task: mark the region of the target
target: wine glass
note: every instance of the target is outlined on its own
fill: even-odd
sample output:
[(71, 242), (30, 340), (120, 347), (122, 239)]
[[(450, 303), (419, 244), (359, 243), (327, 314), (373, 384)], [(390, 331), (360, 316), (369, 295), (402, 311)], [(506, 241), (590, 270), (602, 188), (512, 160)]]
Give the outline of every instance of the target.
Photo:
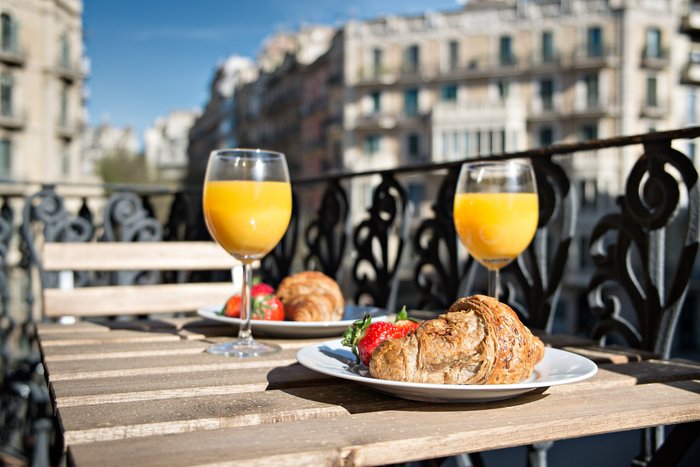
[(503, 161), (467, 162), (462, 165), (455, 192), (453, 216), (456, 230), (462, 242), (472, 256), (488, 270), (488, 295), (498, 299), (499, 277), (499, 269), (508, 264), (526, 249), (534, 237), (538, 222), (538, 199), (533, 169), (528, 162), (513, 160)]
[(203, 209), (207, 228), (214, 239), (230, 254), (243, 264), (241, 320), (237, 341), (212, 345), (207, 349), (209, 353), (240, 357), (251, 357), (279, 351), (279, 346), (254, 341), (251, 330), (251, 305), (252, 263), (261, 259), (275, 247), (285, 233), (291, 217), (292, 199), (288, 169), (284, 154), (260, 149), (223, 149), (212, 152), (208, 160), (203, 191)]

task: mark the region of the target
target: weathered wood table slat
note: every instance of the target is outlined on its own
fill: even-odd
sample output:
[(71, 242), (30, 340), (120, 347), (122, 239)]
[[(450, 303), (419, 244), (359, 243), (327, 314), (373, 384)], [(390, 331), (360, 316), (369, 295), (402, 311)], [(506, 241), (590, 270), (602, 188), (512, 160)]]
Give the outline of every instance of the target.
[(38, 333), (52, 394), (70, 462), (76, 465), (209, 465), (213, 464), (370, 465), (401, 462), (651, 426), (700, 420), (700, 364), (696, 362), (655, 360), (649, 355), (618, 349), (602, 350), (586, 339), (551, 336), (543, 338), (552, 345), (585, 355), (598, 363), (600, 372), (586, 381), (549, 388), (500, 402), (465, 404), (434, 404), (406, 400), (378, 393), (364, 386), (311, 371), (295, 362), (296, 351), (319, 340), (274, 340), (284, 346), (278, 354), (250, 361), (210, 355), (204, 351), (208, 345), (233, 332), (230, 327), (196, 319), (176, 319), (156, 321), (79, 323), (73, 327), (54, 324), (39, 324)]

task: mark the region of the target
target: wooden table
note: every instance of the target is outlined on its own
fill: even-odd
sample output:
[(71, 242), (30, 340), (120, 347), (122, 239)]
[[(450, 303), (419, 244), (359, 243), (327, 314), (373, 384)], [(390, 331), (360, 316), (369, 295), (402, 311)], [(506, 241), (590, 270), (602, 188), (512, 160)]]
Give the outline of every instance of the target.
[(318, 374), (296, 363), (296, 350), (317, 340), (276, 340), (283, 352), (251, 361), (209, 355), (204, 349), (234, 332), (228, 326), (194, 318), (153, 321), (38, 325), (38, 335), (57, 415), (61, 424), (69, 461), (78, 466), (168, 465), (172, 466), (214, 464), (360, 465), (392, 463), (487, 450), (665, 424), (674, 424), (700, 420), (700, 366), (697, 362), (653, 360), (634, 353), (599, 349), (584, 339), (545, 337), (548, 344), (586, 355), (599, 364), (599, 373), (587, 381), (554, 387), (501, 402), (472, 404), (433, 404), (400, 399), (376, 393), (359, 384)]

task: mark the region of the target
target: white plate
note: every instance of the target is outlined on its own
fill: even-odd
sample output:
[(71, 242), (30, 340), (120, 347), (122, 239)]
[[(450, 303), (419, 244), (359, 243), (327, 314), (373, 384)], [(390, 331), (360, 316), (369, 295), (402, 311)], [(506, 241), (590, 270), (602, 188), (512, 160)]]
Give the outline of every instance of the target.
[(508, 399), (540, 388), (576, 382), (589, 378), (597, 372), (596, 364), (582, 356), (558, 349), (546, 348), (544, 357), (535, 367), (533, 373), (528, 380), (517, 384), (483, 385), (465, 385), (409, 383), (372, 378), (364, 365), (355, 363), (355, 358), (350, 349), (341, 345), (341, 339), (324, 342), (302, 348), (297, 354), (298, 362), (308, 368), (328, 375), (359, 382), (381, 392), (407, 399), (432, 402), (481, 402)]
[[(255, 336), (262, 335), (277, 337), (300, 338), (309, 338), (339, 336), (356, 320), (361, 319), (367, 311), (372, 317), (373, 321), (383, 321), (388, 319), (387, 310), (374, 307), (351, 305), (346, 305), (344, 314), (341, 321), (321, 321), (317, 322), (285, 321), (251, 320), (251, 327)], [(231, 318), (219, 314), (223, 305), (200, 308), (197, 312), (201, 317), (231, 324), (238, 326), (242, 321), (238, 318)]]

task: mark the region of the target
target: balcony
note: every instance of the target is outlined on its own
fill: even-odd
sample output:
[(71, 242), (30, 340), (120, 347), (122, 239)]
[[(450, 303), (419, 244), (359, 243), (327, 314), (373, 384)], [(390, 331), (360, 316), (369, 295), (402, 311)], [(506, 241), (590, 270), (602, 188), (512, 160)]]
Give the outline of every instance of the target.
[(657, 70), (663, 69), (669, 66), (670, 62), (670, 54), (668, 48), (656, 49), (653, 50), (645, 47), (641, 56), (641, 67), (646, 69)]
[(396, 83), (399, 77), (399, 73), (393, 69), (385, 67), (379, 67), (366, 70), (360, 70), (358, 74), (357, 81), (357, 85), (373, 85), (392, 84)]
[(19, 130), (25, 127), (26, 121), (26, 117), (24, 113), (12, 109), (8, 110), (0, 111), (0, 127), (9, 130)]
[(396, 127), (398, 122), (397, 114), (383, 112), (376, 112), (374, 113), (362, 115), (357, 117), (354, 124), (354, 128), (358, 130), (392, 129)]
[(56, 132), (58, 136), (64, 139), (69, 140), (74, 138), (78, 136), (83, 127), (82, 122), (76, 119), (71, 119), (59, 118), (56, 125)]
[(0, 62), (9, 66), (24, 66), (26, 62), (27, 56), (26, 51), (18, 46), (11, 46), (13, 47), (0, 48)]
[(529, 65), (533, 71), (541, 72), (546, 71), (554, 71), (558, 70), (562, 65), (562, 57), (558, 52), (554, 52), (545, 56), (541, 53), (533, 54), (530, 58)]
[(527, 122), (549, 122), (558, 120), (562, 118), (563, 114), (556, 101), (552, 98), (548, 99), (538, 99), (532, 102), (529, 115), (527, 115)]
[(584, 46), (574, 49), (570, 57), (570, 61), (566, 65), (572, 68), (581, 69), (588, 69), (605, 68), (615, 66), (618, 62), (618, 57), (615, 48), (609, 45), (604, 45), (599, 47)]
[(617, 106), (611, 103), (605, 103), (599, 100), (592, 100), (581, 105), (576, 105), (571, 113), (571, 118), (589, 119), (593, 119), (607, 117), (613, 117), (618, 115), (618, 111)]
[[(665, 326), (670, 313), (683, 309), (681, 317), (695, 317), (699, 298), (696, 257), (698, 197), (697, 172), (691, 160), (673, 147), (700, 138), (700, 127), (546, 147), (515, 153), (493, 155), (491, 159), (531, 159), (540, 193), (540, 229), (522, 261), (513, 262), (505, 272), (509, 296), (526, 314), (528, 325), (547, 334), (554, 332), (590, 337), (592, 330), (631, 342), (650, 356), (655, 346), (669, 348), (669, 352), (698, 351), (700, 345), (694, 325)], [(405, 165), (383, 170), (361, 167), (362, 172), (333, 174), (294, 180), (296, 210), (284, 240), (260, 265), (260, 276), (274, 285), (306, 260), (332, 277), (342, 278), (346, 296), (356, 304), (361, 296), (374, 305), (394, 310), (393, 303), (411, 309), (439, 313), (465, 292), (479, 292), (485, 271), (458, 248), (452, 213), (455, 181), (463, 159), (428, 165)], [(41, 286), (58, 281), (57, 274), (46, 274), (40, 246), (51, 241), (96, 242), (112, 238), (123, 242), (151, 240), (179, 241), (207, 236), (200, 210), (201, 185), (178, 188), (132, 186), (30, 185), (23, 182), (5, 187), (0, 244), (0, 264), (10, 264), (12, 275), (0, 275), (0, 289), (17, 317), (13, 331), (30, 343), (36, 334), (31, 324), (41, 315)], [(201, 335), (211, 322), (176, 328), (186, 336), (172, 335), (181, 318), (140, 320), (139, 332), (123, 330), (112, 354), (134, 359), (133, 354), (124, 352), (123, 341), (138, 342), (138, 361), (162, 361), (162, 346), (148, 343), (165, 340), (187, 342), (194, 332)], [(579, 198), (587, 199), (580, 180), (598, 182), (595, 224), (583, 225)], [(610, 186), (595, 177), (620, 167), (629, 155), (639, 157), (631, 171), (618, 171), (624, 186)], [(641, 318), (628, 325), (623, 316), (601, 313), (603, 301), (621, 304), (623, 310)], [(67, 332), (81, 332), (94, 341), (95, 350), (107, 340), (95, 337), (95, 324), (86, 319)], [(93, 286), (117, 279), (110, 276), (76, 273), (76, 285)], [(670, 396), (693, 392), (698, 384), (680, 386), (664, 370), (662, 385), (674, 388)], [(496, 411), (536, 404), (544, 397), (557, 398), (559, 393), (535, 394), (521, 404), (497, 404)], [(641, 351), (629, 352), (616, 347), (614, 358), (646, 367), (654, 362), (637, 361)], [(632, 285), (645, 300), (630, 300), (624, 295), (630, 277), (650, 278)], [(569, 164), (573, 156), (598, 170), (585, 176)], [(31, 402), (42, 401), (49, 416), (54, 415), (46, 397), (8, 406), (13, 415)], [(674, 235), (666, 240), (657, 233), (672, 224)], [(63, 360), (75, 357), (66, 352), (83, 352), (82, 345), (66, 348)], [(369, 263), (377, 273), (372, 277), (356, 266)], [(601, 371), (606, 378), (617, 371), (609, 362)], [(629, 384), (630, 372), (620, 370), (620, 384)], [(189, 276), (164, 276), (158, 280), (187, 281)], [(417, 402), (380, 402), (382, 406), (406, 403), (412, 412)], [(669, 184), (681, 197), (663, 196)], [(697, 374), (696, 368), (686, 362), (685, 374)], [(549, 320), (554, 309), (566, 319)], [(410, 190), (423, 180), (427, 190)], [(149, 329), (161, 332), (153, 338), (142, 331)], [(657, 261), (656, 251), (672, 261)], [(41, 425), (27, 421), (26, 431)], [(120, 320), (113, 320), (114, 329), (126, 324)], [(197, 420), (207, 420), (209, 413), (204, 410)], [(10, 257), (26, 258), (16, 262), (3, 261)], [(283, 354), (293, 361), (292, 347)], [(204, 363), (206, 354), (193, 347)], [(586, 386), (583, 398), (595, 393)], [(267, 382), (265, 372), (259, 377), (264, 387)], [(134, 286), (143, 275), (133, 275)], [(635, 330), (621, 335), (622, 328)]]
[(689, 34), (700, 34), (700, 11), (691, 11), (682, 18), (680, 27), (682, 32)]
[(687, 63), (681, 72), (681, 84), (700, 85), (700, 52), (690, 52)]
[(82, 61), (74, 62), (59, 60), (56, 66), (55, 71), (58, 76), (62, 79), (68, 82), (72, 82), (77, 81), (84, 79), (87, 75), (87, 71), (85, 66), (83, 65)]
[(669, 113), (669, 107), (668, 102), (659, 100), (655, 102), (644, 102), (640, 112), (640, 116), (643, 117), (653, 119), (661, 119), (666, 117)]

